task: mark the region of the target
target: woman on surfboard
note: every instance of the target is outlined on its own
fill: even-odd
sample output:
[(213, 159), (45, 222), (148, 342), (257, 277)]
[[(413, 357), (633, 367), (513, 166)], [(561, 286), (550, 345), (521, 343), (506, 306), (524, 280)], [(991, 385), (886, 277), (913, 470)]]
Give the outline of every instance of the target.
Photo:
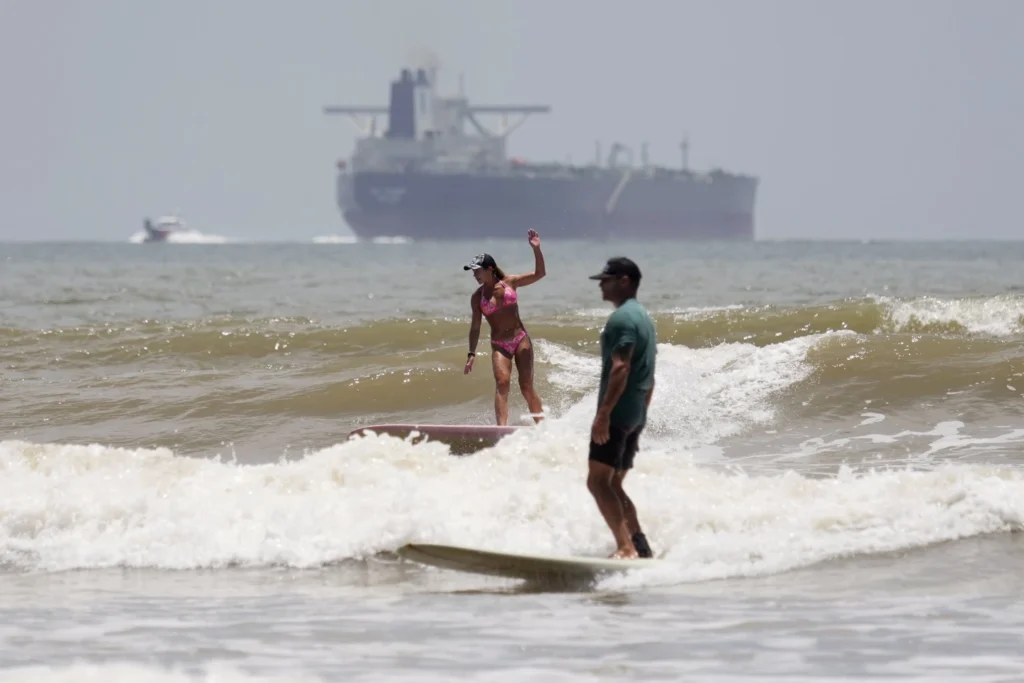
[(507, 425), (508, 399), (512, 366), (514, 361), (518, 374), (519, 388), (536, 423), (542, 419), (542, 403), (533, 386), (533, 350), (532, 343), (519, 316), (517, 288), (536, 283), (546, 275), (539, 234), (531, 228), (528, 232), (528, 240), (534, 252), (535, 262), (534, 272), (520, 275), (507, 275), (499, 268), (491, 255), (484, 253), (475, 256), (472, 261), (464, 266), (464, 270), (471, 270), (480, 287), (471, 296), (472, 321), (469, 337), (469, 352), (463, 374), (469, 374), (473, 368), (480, 331), (482, 317), (486, 317), (490, 327), (491, 359), (496, 386), (494, 404), (497, 425)]

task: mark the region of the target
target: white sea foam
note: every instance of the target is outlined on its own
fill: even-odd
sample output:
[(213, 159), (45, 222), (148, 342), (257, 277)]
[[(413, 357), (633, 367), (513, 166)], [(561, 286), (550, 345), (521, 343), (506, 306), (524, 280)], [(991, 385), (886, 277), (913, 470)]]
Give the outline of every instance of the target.
[(949, 299), (933, 297), (920, 297), (909, 299), (898, 299), (879, 295), (876, 300), (888, 308), (896, 329), (905, 328), (913, 322), (921, 324), (943, 324), (956, 323), (962, 325), (970, 333), (997, 336), (1009, 336), (1024, 332), (1024, 297), (1014, 296), (973, 297)]
[[(0, 562), (19, 567), (46, 570), (118, 566), (173, 568), (215, 567), (231, 564), (309, 567), (391, 551), (410, 541), (454, 543), (525, 552), (600, 554), (610, 552), (610, 536), (584, 485), (587, 439), (596, 373), (593, 360), (558, 347), (544, 347), (545, 362), (557, 363), (563, 375), (553, 380), (586, 395), (560, 417), (519, 432), (469, 458), (452, 458), (442, 443), (413, 443), (384, 435), (369, 436), (311, 453), (301, 460), (257, 466), (178, 456), (165, 449), (124, 449), (95, 445), (0, 443)], [(658, 384), (641, 465), (628, 481), (653, 544), (671, 563), (659, 577), (645, 572), (643, 580), (675, 582), (784, 571), (839, 556), (916, 547), (944, 540), (1020, 528), (1024, 507), (1024, 478), (1019, 470), (977, 465), (942, 465), (924, 469), (856, 473), (843, 469), (835, 478), (808, 477), (793, 470), (753, 475), (697, 465), (697, 448), (772, 418), (772, 395), (807, 377), (806, 352), (823, 337), (807, 337), (763, 348), (739, 344), (701, 350), (661, 346)], [(966, 438), (946, 428), (923, 458)]]
[[(167, 236), (166, 243), (179, 244), (223, 244), (231, 242), (229, 238), (219, 235), (203, 233), (195, 230), (181, 230), (172, 232)], [(141, 231), (133, 234), (128, 241), (136, 244), (143, 243), (146, 235), (145, 231)]]

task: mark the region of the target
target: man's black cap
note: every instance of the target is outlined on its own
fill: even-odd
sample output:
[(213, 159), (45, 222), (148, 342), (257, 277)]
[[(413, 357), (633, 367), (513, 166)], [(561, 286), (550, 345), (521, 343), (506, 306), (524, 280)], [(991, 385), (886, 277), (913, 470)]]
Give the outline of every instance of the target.
[(468, 264), (464, 265), (464, 270), (475, 270), (483, 268), (493, 267), (496, 268), (496, 263), (494, 259), (491, 255), (484, 253), (475, 256)]
[(639, 284), (641, 277), (641, 272), (638, 266), (631, 259), (624, 257), (615, 257), (608, 260), (601, 272), (595, 275), (590, 276), (589, 279), (598, 280), (626, 276), (635, 284)]

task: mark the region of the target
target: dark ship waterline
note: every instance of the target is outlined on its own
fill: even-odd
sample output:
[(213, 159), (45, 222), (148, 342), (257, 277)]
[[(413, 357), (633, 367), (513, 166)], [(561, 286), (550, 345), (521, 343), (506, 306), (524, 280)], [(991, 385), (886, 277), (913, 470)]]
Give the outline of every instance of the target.
[[(512, 128), (494, 134), (477, 120), (482, 114), (521, 115), (550, 112), (547, 106), (474, 106), (464, 96), (438, 97), (433, 87), (434, 78), (421, 69), (414, 75), (407, 69), (391, 84), (390, 107), (324, 107), (325, 114), (348, 114), (359, 124), (367, 116), (350, 161), (338, 161), (337, 202), (346, 223), (359, 238), (402, 237), (423, 240), (513, 237), (532, 227), (548, 239), (649, 239), (752, 240), (754, 236), (754, 210), (758, 178), (719, 170), (703, 173), (688, 169), (684, 157), (682, 169), (649, 166), (644, 148), (639, 165), (633, 166), (630, 149), (613, 144), (606, 165), (537, 164), (506, 157), (506, 142)], [(377, 132), (375, 116), (388, 115), (388, 127), (382, 135)], [(467, 122), (476, 130), (477, 136), (465, 133)]]

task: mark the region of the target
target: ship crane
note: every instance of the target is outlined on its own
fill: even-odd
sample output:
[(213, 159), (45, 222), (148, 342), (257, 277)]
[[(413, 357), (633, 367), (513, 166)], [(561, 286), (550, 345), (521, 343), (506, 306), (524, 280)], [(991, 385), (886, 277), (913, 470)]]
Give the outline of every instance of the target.
[(608, 159), (608, 168), (615, 168), (619, 167), (618, 158), (620, 153), (625, 153), (627, 158), (626, 165), (627, 166), (631, 167), (633, 163), (633, 156), (632, 149), (620, 143), (616, 142), (611, 147)]
[[(375, 135), (377, 129), (376, 122), (376, 117), (380, 115), (386, 115), (390, 112), (388, 107), (374, 106), (324, 106), (323, 113), (329, 115), (348, 115), (359, 134), (365, 137), (371, 137)], [(368, 121), (365, 117), (369, 117)]]
[[(489, 105), (482, 106), (466, 106), (463, 110), (463, 114), (482, 137), (500, 137), (505, 138), (521, 126), (526, 121), (530, 114), (545, 113), (550, 113), (552, 107), (544, 105), (513, 105), (509, 106)], [(482, 125), (476, 117), (479, 114), (500, 114), (502, 118), (498, 132), (492, 132)], [(508, 116), (517, 114), (523, 115), (515, 124), (509, 125)]]

